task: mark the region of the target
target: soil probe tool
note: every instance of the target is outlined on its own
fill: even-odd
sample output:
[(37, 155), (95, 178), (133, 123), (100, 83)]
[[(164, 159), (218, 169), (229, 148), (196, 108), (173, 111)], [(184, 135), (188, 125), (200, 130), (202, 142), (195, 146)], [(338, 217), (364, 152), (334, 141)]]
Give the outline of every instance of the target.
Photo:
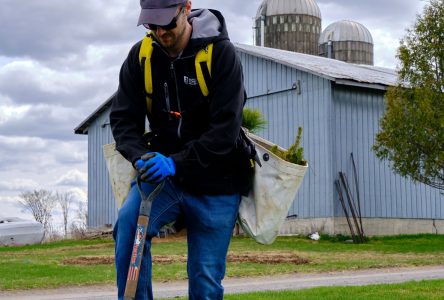
[(137, 185), (142, 199), (140, 207), (133, 247), (128, 273), (124, 297), (125, 300), (133, 300), (135, 297), (137, 287), (145, 240), (149, 222), (149, 217), (153, 200), (158, 196), (164, 185), (164, 181), (157, 185), (157, 186), (149, 196), (146, 196), (142, 189), (140, 175), (137, 178)]

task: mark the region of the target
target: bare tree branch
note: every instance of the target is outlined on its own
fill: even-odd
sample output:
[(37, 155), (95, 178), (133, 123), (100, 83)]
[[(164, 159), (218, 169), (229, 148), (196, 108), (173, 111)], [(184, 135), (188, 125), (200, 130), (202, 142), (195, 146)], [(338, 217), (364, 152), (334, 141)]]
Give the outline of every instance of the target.
[(37, 222), (40, 222), (44, 227), (44, 233), (46, 237), (51, 232), (52, 228), (51, 220), (52, 218), (52, 212), (55, 206), (55, 202), (54, 197), (50, 191), (41, 189), (42, 190), (35, 190), (31, 192), (25, 192), (20, 195), (21, 199), (19, 201), (23, 208), (31, 213)]
[(64, 232), (65, 237), (67, 236), (68, 232), (68, 220), (70, 207), (73, 201), (73, 195), (71, 192), (67, 192), (61, 193), (57, 192), (55, 196), (55, 199), (61, 208), (63, 216)]

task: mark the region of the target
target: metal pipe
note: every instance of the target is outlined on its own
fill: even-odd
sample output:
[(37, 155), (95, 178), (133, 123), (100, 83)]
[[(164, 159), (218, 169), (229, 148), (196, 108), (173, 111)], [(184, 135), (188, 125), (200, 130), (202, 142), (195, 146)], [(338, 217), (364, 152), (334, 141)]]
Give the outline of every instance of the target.
[(332, 58), (333, 47), (332, 46), (332, 41), (330, 40), (328, 40), (327, 47), (327, 58)]
[(345, 204), (343, 197), (339, 180), (335, 180), (335, 183), (339, 198), (341, 204), (350, 230), (352, 238), (354, 243), (358, 242), (357, 241), (356, 235), (355, 235), (353, 227), (350, 221), (349, 217)]
[(356, 195), (358, 207), (358, 214), (362, 235), (365, 236), (363, 227), (362, 222), (361, 207), (360, 202), (360, 198), (359, 189), (357, 172), (353, 154), (351, 151), (351, 155), (350, 153), (352, 163), (354, 179), (355, 185)]
[(263, 15), (262, 14), (260, 18), (261, 22), (261, 27), (260, 25), (261, 33), (261, 46), (264, 47), (265, 45), (264, 39), (265, 37), (265, 16)]
[(339, 175), (345, 190), (349, 206), (355, 225), (360, 237), (361, 242), (364, 242), (364, 238), (360, 229), (360, 227), (357, 220), (356, 213), (352, 200), (352, 197), (349, 188), (348, 182), (344, 173), (343, 172), (339, 172)]

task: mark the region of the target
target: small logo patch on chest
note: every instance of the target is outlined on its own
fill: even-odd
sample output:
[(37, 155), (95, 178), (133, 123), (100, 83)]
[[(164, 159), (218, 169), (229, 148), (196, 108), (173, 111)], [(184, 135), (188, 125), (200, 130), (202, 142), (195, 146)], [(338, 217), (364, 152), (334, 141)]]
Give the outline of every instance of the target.
[(197, 79), (193, 78), (189, 78), (188, 76), (184, 76), (184, 82), (186, 85), (195, 86), (197, 85)]

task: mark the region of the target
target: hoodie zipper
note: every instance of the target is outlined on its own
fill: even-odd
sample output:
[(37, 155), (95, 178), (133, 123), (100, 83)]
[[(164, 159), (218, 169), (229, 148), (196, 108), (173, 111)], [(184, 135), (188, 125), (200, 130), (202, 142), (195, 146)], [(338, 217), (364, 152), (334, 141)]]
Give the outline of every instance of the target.
[(180, 140), (181, 138), (181, 128), (182, 124), (181, 109), (179, 94), (178, 86), (177, 81), (176, 75), (174, 67), (174, 61), (172, 61), (170, 65), (170, 69), (172, 77), (174, 81), (176, 90), (176, 97), (178, 108), (178, 113), (179, 122), (177, 130), (177, 134)]
[(169, 92), (168, 85), (165, 81), (164, 86), (164, 91), (165, 97), (166, 109), (168, 113), (169, 117), (169, 121), (170, 119), (171, 121), (172, 117), (170, 114), (171, 109), (170, 104)]

